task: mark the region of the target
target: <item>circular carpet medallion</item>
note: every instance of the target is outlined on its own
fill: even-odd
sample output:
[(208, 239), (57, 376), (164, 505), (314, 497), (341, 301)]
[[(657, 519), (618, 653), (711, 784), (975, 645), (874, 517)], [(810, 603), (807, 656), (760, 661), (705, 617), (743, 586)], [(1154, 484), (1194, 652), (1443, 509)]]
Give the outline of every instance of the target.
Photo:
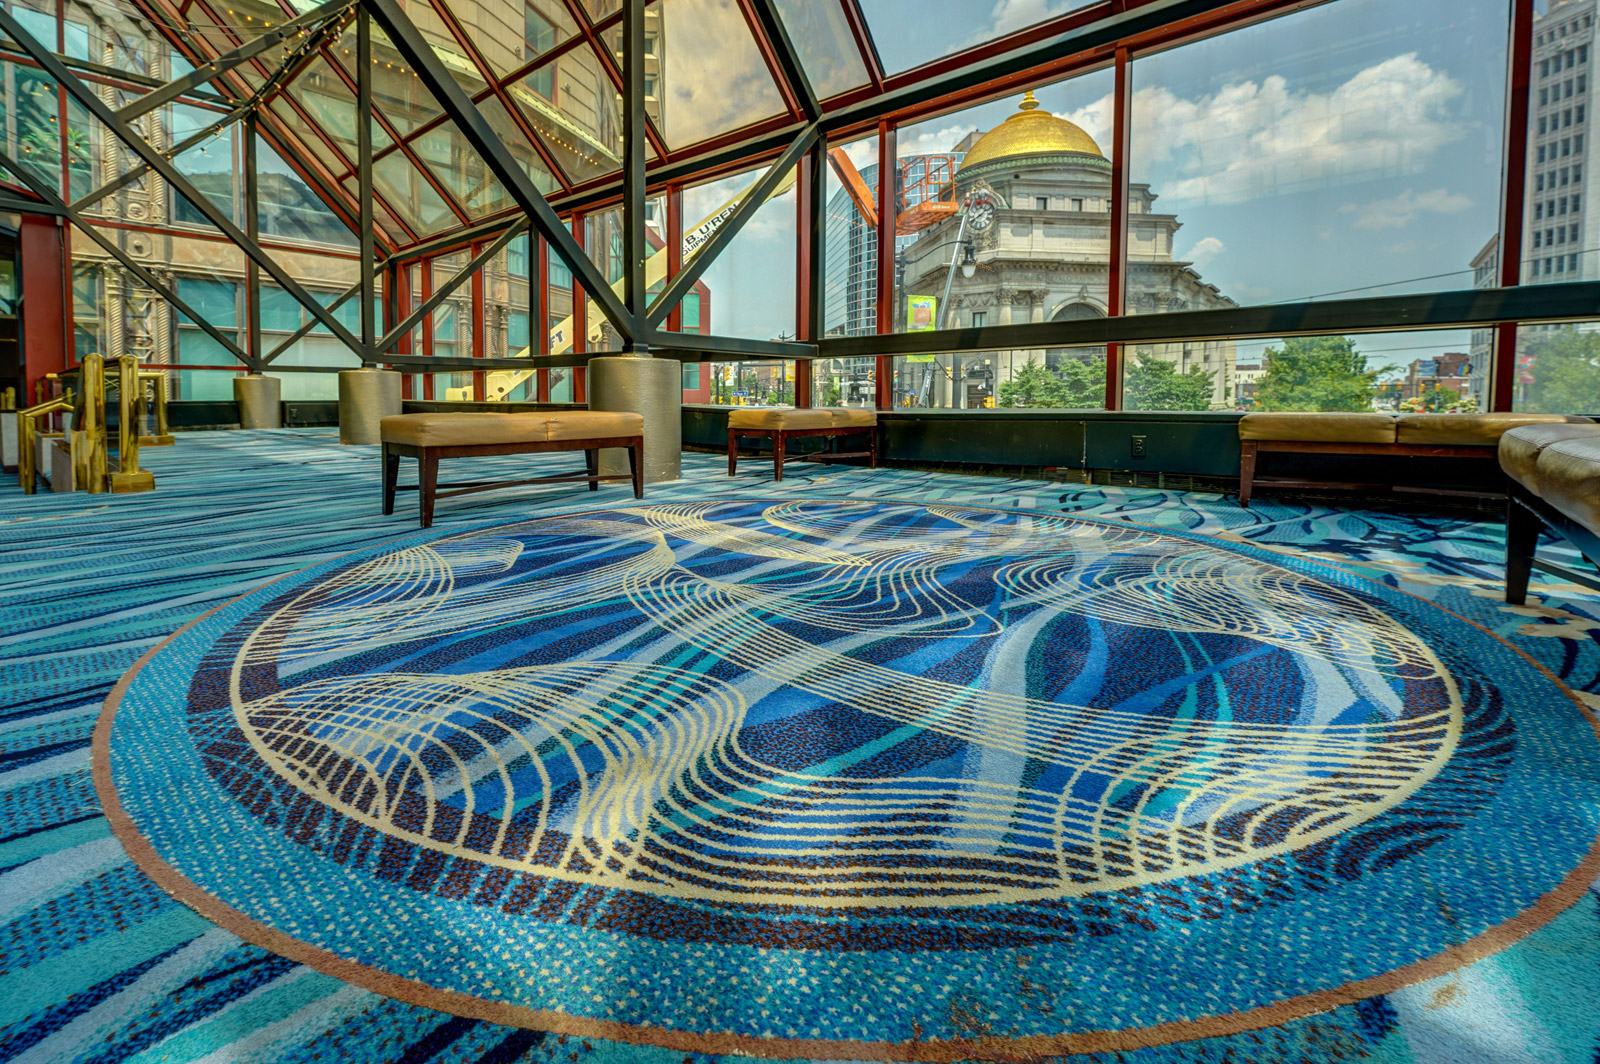
[(292, 575), (213, 612), (153, 652), (122, 682), (97, 735), (96, 775), (117, 829), (143, 866), (185, 901), (258, 943), (405, 1000), (507, 1023), (714, 1052), (933, 1059), (1125, 1048), (1264, 1026), (1411, 983), (1502, 947), (1571, 904), (1593, 874), (1600, 750), (1590, 716), (1557, 680), (1488, 632), (1427, 602), (1327, 565), (1196, 535), (1051, 514), (885, 501), (731, 501), (638, 505), (402, 539)]

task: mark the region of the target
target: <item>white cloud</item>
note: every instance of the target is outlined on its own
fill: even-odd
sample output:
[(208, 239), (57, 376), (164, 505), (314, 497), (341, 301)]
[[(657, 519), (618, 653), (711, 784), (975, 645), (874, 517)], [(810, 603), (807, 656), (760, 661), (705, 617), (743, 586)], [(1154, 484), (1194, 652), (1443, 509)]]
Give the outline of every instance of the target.
[(1439, 188), (1417, 194), (1410, 187), (1396, 196), (1363, 204), (1348, 203), (1339, 208), (1341, 214), (1355, 215), (1353, 225), (1358, 228), (1373, 230), (1392, 230), (1406, 227), (1422, 213), (1458, 213), (1471, 207), (1473, 202), (1469, 197)]
[(921, 154), (936, 154), (947, 153), (964, 137), (976, 128), (968, 124), (947, 127), (931, 132), (923, 132), (897, 140), (897, 157), (901, 158)]
[(990, 40), (1032, 26), (1081, 6), (1081, 0), (997, 0), (991, 12), (988, 25), (958, 47), (964, 48), (980, 42)]
[(1226, 250), (1226, 246), (1222, 240), (1213, 236), (1206, 236), (1197, 242), (1183, 257), (1192, 263), (1197, 270), (1202, 270), (1220, 254)]
[[(1327, 93), (1297, 90), (1281, 75), (1227, 85), (1198, 99), (1183, 99), (1161, 85), (1137, 90), (1133, 102), (1134, 179), (1156, 183), (1155, 192), (1186, 203), (1237, 204), (1299, 188), (1412, 174), (1424, 168), (1441, 147), (1464, 136), (1467, 128), (1453, 114), (1453, 102), (1464, 93), (1460, 83), (1408, 52), (1363, 69)], [(1112, 120), (1110, 97), (1061, 116), (1080, 125), (1109, 150)]]

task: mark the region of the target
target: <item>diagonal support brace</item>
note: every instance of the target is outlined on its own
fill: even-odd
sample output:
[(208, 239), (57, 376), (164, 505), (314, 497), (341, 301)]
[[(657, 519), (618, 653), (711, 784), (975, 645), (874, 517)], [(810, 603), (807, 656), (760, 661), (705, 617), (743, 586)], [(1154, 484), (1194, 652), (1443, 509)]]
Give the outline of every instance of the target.
[(675, 274), (666, 288), (650, 305), (647, 318), (652, 330), (663, 322), (671, 310), (692, 288), (704, 271), (764, 204), (778, 184), (818, 139), (819, 133), (817, 123), (811, 123), (806, 126), (749, 191), (734, 213), (719, 227), (708, 242)]
[(363, 6), (382, 27), (396, 48), (459, 131), (530, 218), (534, 228), (559, 255), (627, 343), (646, 330), (635, 321), (602, 273), (577, 243), (569, 229), (552, 208), (470, 98), (451, 75), (396, 0), (363, 0)]
[(61, 63), (58, 57), (23, 28), (8, 11), (0, 8), (0, 28), (94, 118), (114, 133), (148, 164), (165, 181), (187, 199), (204, 218), (246, 254), (351, 350), (365, 358), (360, 341), (298, 283), (282, 266), (246, 235), (156, 149), (121, 122), (97, 93), (86, 85)]

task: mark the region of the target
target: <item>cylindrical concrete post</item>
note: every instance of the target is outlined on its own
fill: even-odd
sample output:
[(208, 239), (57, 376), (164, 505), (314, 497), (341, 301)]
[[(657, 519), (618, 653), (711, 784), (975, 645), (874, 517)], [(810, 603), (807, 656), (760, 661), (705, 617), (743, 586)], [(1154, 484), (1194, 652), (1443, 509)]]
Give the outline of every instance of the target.
[[(681, 438), (682, 370), (678, 360), (644, 357), (617, 356), (592, 358), (588, 364), (588, 404), (591, 411), (638, 412), (644, 419), (645, 480), (650, 483), (678, 480), (681, 475)], [(601, 451), (600, 471), (605, 474), (627, 473), (627, 453), (618, 448)]]
[(254, 374), (245, 376), (235, 377), (233, 383), (234, 397), (238, 406), (241, 429), (276, 429), (282, 427), (281, 395), (281, 379)]
[(402, 373), (373, 368), (339, 372), (339, 420), (341, 445), (375, 445), (381, 443), (380, 422), (383, 417), (402, 413)]

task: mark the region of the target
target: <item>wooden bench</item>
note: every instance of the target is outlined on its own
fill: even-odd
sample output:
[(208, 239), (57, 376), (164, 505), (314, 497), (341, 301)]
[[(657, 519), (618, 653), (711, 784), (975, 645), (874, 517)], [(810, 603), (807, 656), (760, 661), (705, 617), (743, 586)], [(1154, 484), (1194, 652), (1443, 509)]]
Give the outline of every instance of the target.
[(1421, 457), (1460, 457), (1493, 458), (1502, 435), (1508, 430), (1527, 425), (1590, 423), (1590, 419), (1563, 415), (1506, 413), (1393, 415), (1369, 412), (1287, 412), (1246, 414), (1238, 423), (1241, 446), (1240, 505), (1248, 508), (1256, 484), (1279, 486), (1383, 487), (1379, 485), (1330, 485), (1312, 481), (1275, 478), (1267, 481), (1257, 477), (1259, 455), (1266, 453), (1319, 453)]
[[(380, 425), (383, 466), (383, 514), (392, 515), (396, 490), (419, 490), (421, 528), (431, 527), (436, 499), (519, 485), (584, 480), (594, 492), (602, 481), (631, 479), (635, 498), (643, 498), (643, 417), (636, 413), (578, 411), (574, 412), (484, 413), (425, 413), (394, 415), (382, 418)], [(586, 452), (585, 472), (514, 480), (465, 482), (440, 486), (436, 479), (440, 459), (577, 450)], [(609, 447), (627, 448), (631, 473), (603, 475), (598, 472), (599, 449)], [(401, 489), (397, 486), (400, 457), (418, 459), (418, 485)]]
[(1590, 561), (1600, 566), (1600, 424), (1550, 424), (1514, 428), (1503, 435), (1498, 446), (1499, 463), (1510, 481), (1507, 510), (1505, 602), (1515, 605), (1524, 604), (1532, 568), (1539, 568), (1569, 582), (1600, 592), (1600, 578), (1536, 556), (1539, 534), (1546, 529), (1566, 540)]
[[(868, 450), (861, 452), (840, 452), (832, 450), (800, 457), (795, 460), (824, 460), (867, 457), (872, 468), (877, 467), (876, 410), (855, 408), (741, 408), (730, 411), (728, 425), (728, 459), (730, 477), (736, 474), (739, 438), (762, 437), (772, 440), (775, 482), (782, 482), (788, 440), (797, 437), (836, 437), (864, 433), (868, 436)], [(831, 446), (837, 447), (837, 438)]]

